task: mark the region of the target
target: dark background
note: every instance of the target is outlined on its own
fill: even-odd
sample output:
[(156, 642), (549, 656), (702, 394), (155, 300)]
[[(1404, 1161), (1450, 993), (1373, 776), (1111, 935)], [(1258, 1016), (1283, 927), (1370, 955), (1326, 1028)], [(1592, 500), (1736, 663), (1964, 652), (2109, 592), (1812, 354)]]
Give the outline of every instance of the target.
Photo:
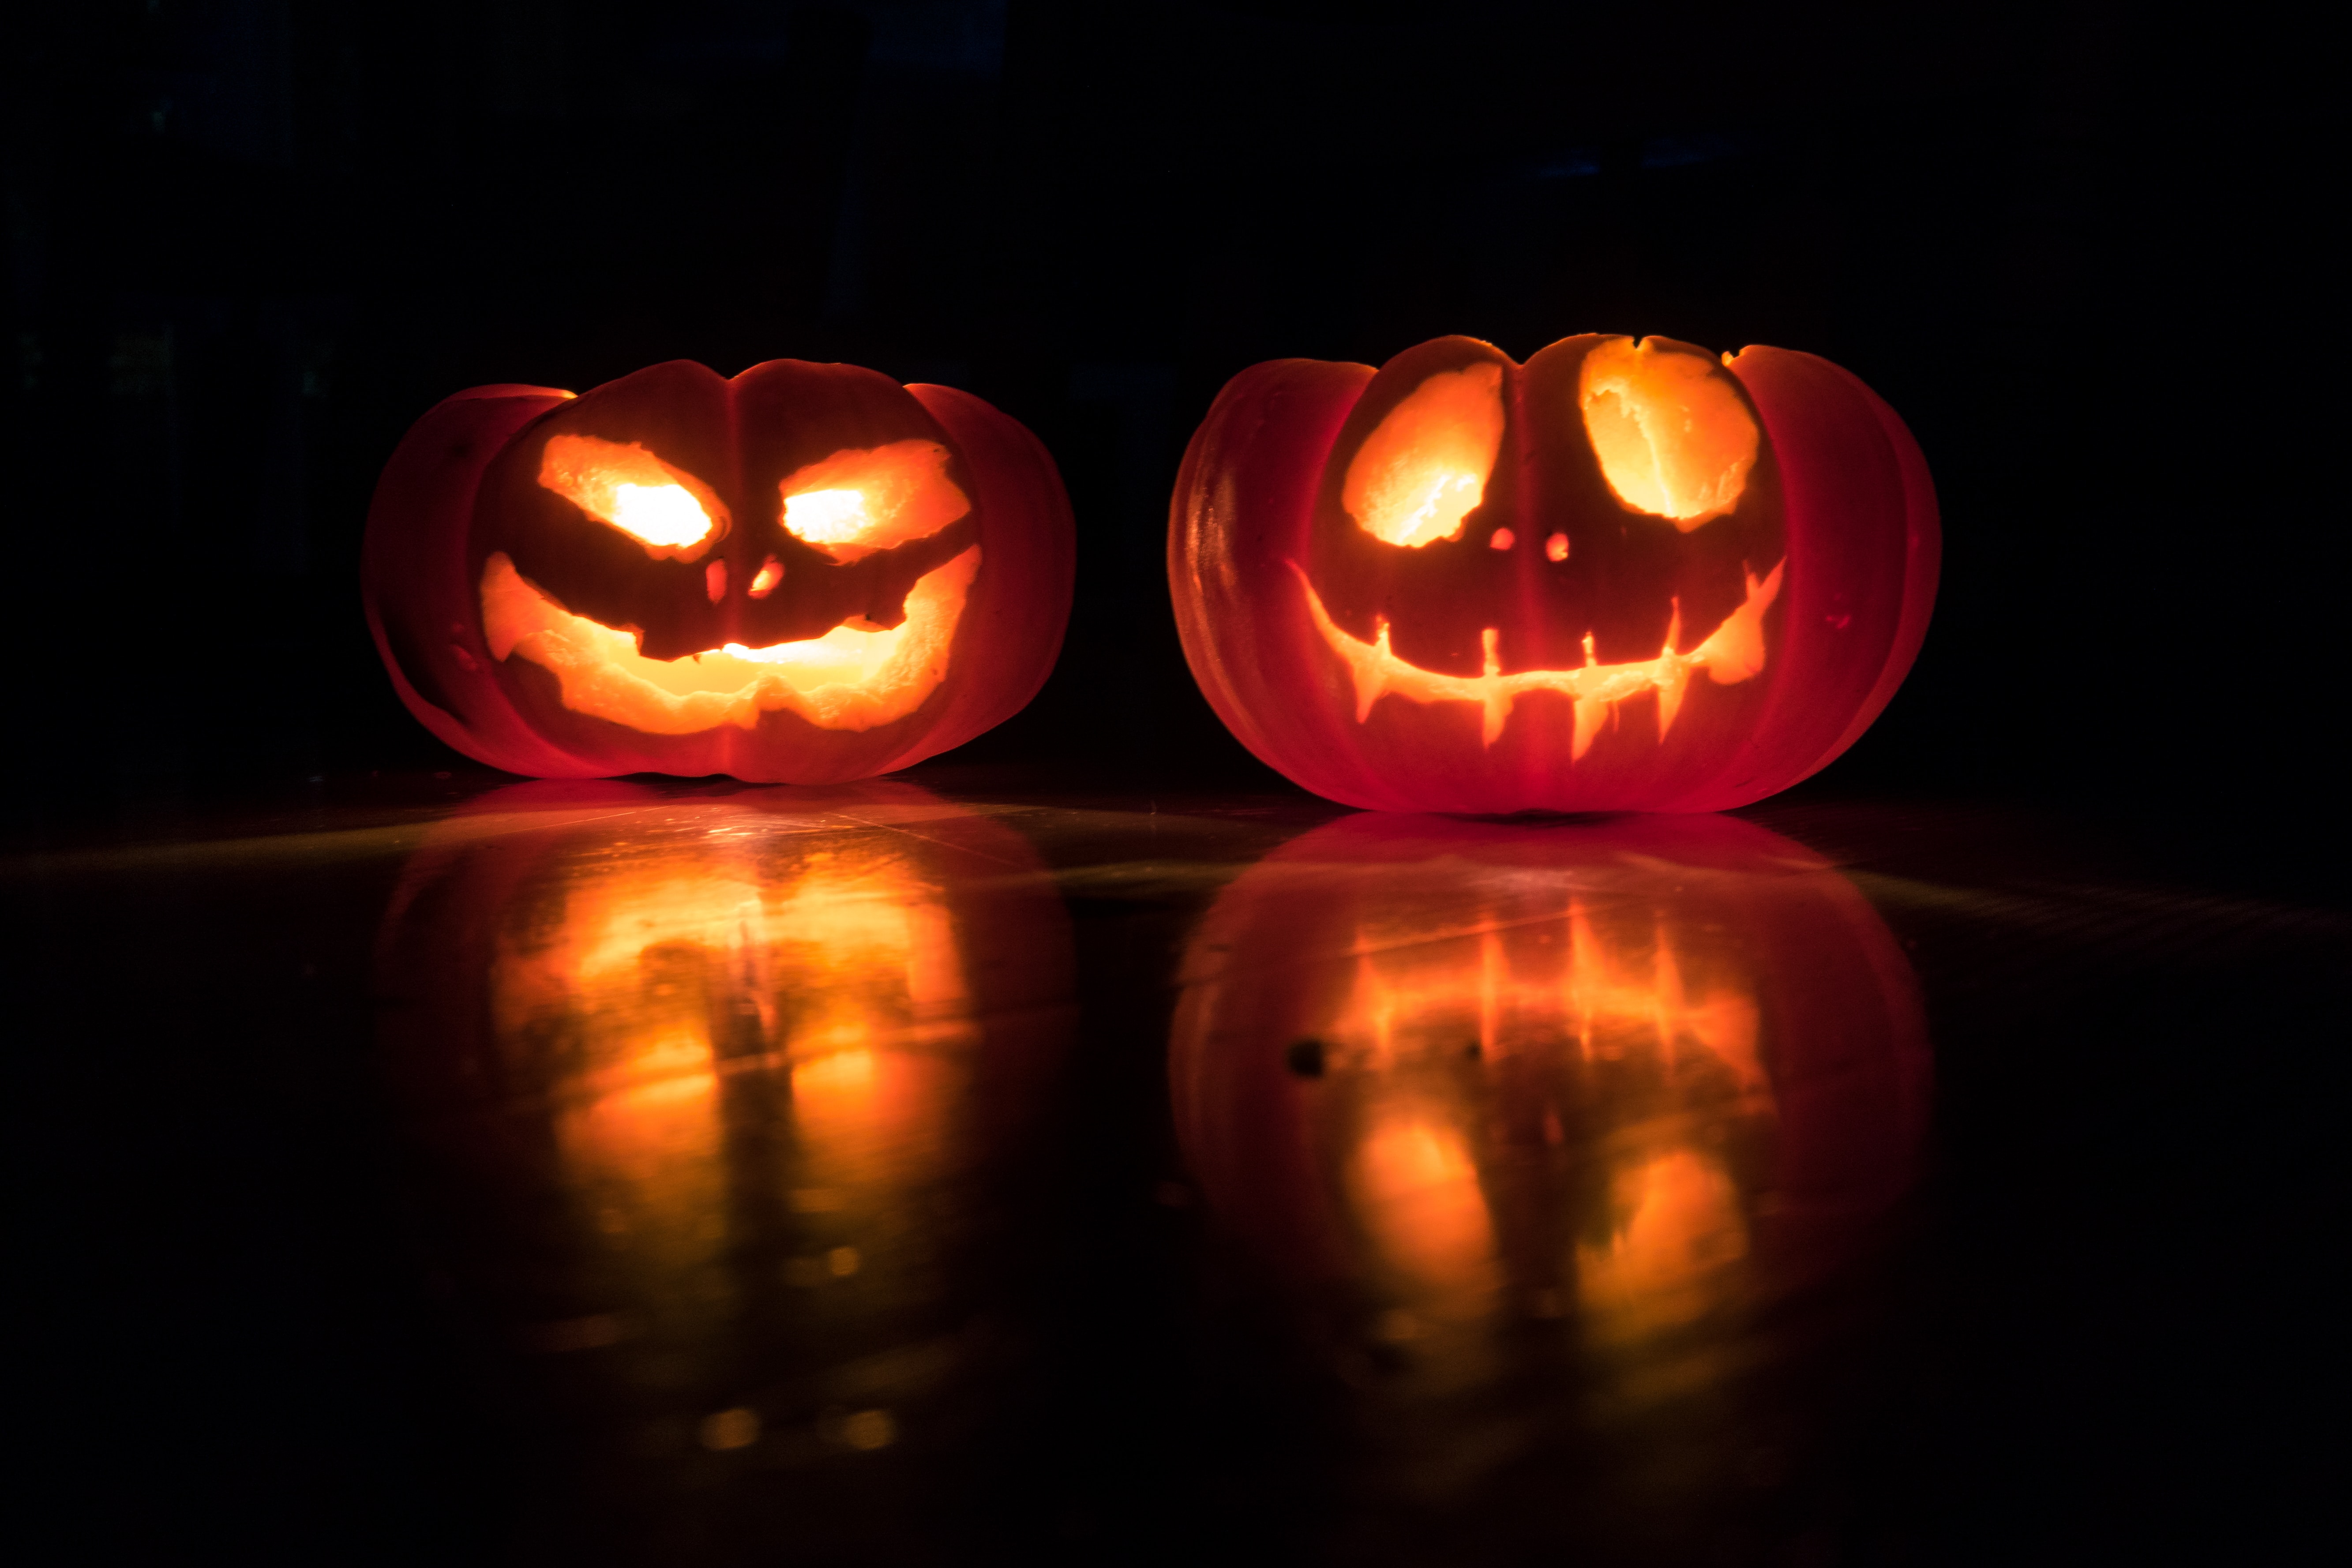
[[(1181, 667), (1161, 572), (1166, 499), (1184, 441), (1226, 377), (1269, 356), (1383, 359), (1439, 332), (1483, 335), (1516, 356), (1594, 329), (1812, 350), (1859, 373), (1912, 423), (1938, 480), (1948, 539), (1943, 595), (1917, 670), (1874, 730), (1818, 781), (1749, 815), (1863, 871), (1923, 976), (1937, 1045), (1938, 1166), (1917, 1256), (1895, 1267), (1899, 1376), (1844, 1438), (1829, 1502), (1865, 1548), (1792, 1546), (1777, 1563), (2302, 1562), (2285, 1505), (2335, 1484), (2321, 1365), (2341, 1336), (2318, 1275), (2344, 1233), (2334, 1090), (2344, 923), (2292, 902), (2341, 904), (2342, 457), (2333, 57), (2239, 7), (2166, 14), (2119, 5), (1849, 6), (930, 3), (825, 4), (131, 2), (41, 6), (5, 23), (10, 334), (5, 421), (7, 837), (163, 840), (6, 883), (10, 1092), (28, 1214), (18, 1272), (49, 1315), (15, 1344), (43, 1396), (21, 1426), (53, 1462), (56, 1561), (452, 1562), (489, 1554), (531, 1477), (435, 1328), (386, 1195), (368, 964), (398, 858), (207, 861), (170, 837), (415, 820), (493, 782), (433, 742), (394, 700), (360, 619), (356, 558), (371, 485), (408, 424), (452, 390), (504, 380), (584, 388), (666, 357), (842, 359), (972, 389), (1036, 429), (1064, 468), (1082, 534), (1078, 604), (1060, 669), (1027, 712), (948, 758), (1006, 795), (1070, 779), (1269, 791), (1265, 843), (1320, 818), (1224, 736)], [(1297, 1479), (1281, 1393), (1222, 1342), (1186, 1361), (1186, 1217), (1162, 1210), (1166, 964), (1213, 888), (1113, 897), (1072, 881), (1087, 1051), (1052, 1159), (1069, 1173), (1044, 1228), (1067, 1248), (1037, 1286), (1085, 1410), (1120, 1417), (990, 1461), (1157, 1540), (1161, 1561), (1232, 1556), (1234, 1521)], [(1155, 802), (1052, 864), (1241, 863), (1263, 846), (1160, 823)], [(1034, 1510), (1069, 1562), (1154, 1559), (1073, 1534), (1051, 1500)]]
[(2109, 798), (2152, 807), (2322, 799), (2342, 530), (2322, 266), (2324, 92), (2313, 40), (2219, 11), (2170, 22), (2115, 4), (1803, 7), (1446, 4), (663, 3), (589, 0), (310, 5), (277, 0), (135, 0), (56, 7), (14, 25), (6, 158), (11, 269), (7, 620), (19, 647), (10, 732), (44, 770), (10, 770), (24, 807), (67, 818), (367, 769), (459, 765), (396, 706), (357, 613), (356, 558), (371, 484), (408, 423), (450, 391), (499, 380), (583, 388), (670, 356), (732, 373), (771, 356), (839, 359), (972, 389), (1034, 427), (1062, 463), (1082, 532), (1078, 605), (1060, 671), (1031, 710), (955, 760), (1251, 776), (1182, 669), (1160, 566), (1166, 500), (1185, 438), (1226, 377), (1276, 355), (1382, 360), (1433, 334), (1473, 333), (1520, 357), (1572, 331), (1659, 332), (1723, 350), (1762, 342), (1821, 353), (1862, 374), (1911, 422), (1939, 481), (1948, 551), (1937, 618), (1912, 682), (1825, 785), (1850, 791)]

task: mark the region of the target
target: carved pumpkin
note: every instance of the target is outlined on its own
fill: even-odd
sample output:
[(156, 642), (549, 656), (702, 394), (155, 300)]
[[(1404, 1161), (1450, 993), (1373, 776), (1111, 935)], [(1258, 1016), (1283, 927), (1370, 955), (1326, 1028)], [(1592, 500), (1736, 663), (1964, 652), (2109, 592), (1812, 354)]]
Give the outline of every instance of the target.
[(905, 784), (667, 800), (636, 785), (540, 782), (492, 793), (434, 828), (405, 867), (380, 936), (381, 1049), (408, 1120), (409, 1182), (436, 1268), (498, 1351), (538, 1362), (592, 1467), (657, 1494), (635, 1506), (707, 1508), (711, 1477), (846, 1451), (890, 1447), (992, 1397), (974, 1389), (969, 1330), (988, 1310), (1003, 1187), (1071, 1025), (1069, 932), (1058, 897), (1020, 836)]
[(1762, 1301), (1783, 1297), (1854, 1255), (1912, 1179), (1927, 1120), (1925, 1026), (1910, 968), (1869, 904), (1826, 863), (1791, 842), (1735, 819), (1651, 817), (1542, 829), (1425, 817), (1357, 816), (1315, 830), (1265, 858), (1223, 893), (1187, 946), (1170, 1065), (1179, 1142), (1213, 1214), (1297, 1289), (1341, 1352), (1402, 1359), (1432, 1389), (1513, 1383), (1503, 1362), (1515, 1334), (1550, 1322), (1602, 1364), (1639, 1367), (1704, 1352)]
[(1814, 356), (1764, 347), (1722, 359), (1671, 341), (1588, 335), (1557, 342), (1520, 366), (1492, 346), (1458, 336), (1419, 344), (1381, 368), (1291, 359), (1255, 366), (1229, 383), (1190, 445), (1173, 501), (1169, 566), (1181, 634), (1195, 678), (1224, 722), (1259, 757), (1308, 789), (1360, 807), (1455, 812), (1728, 809), (1783, 789), (1831, 762), (1874, 721), (1910, 668), (1932, 606), (1940, 540), (1931, 483), (1916, 445), (1894, 413), (1852, 375)]
[(648, 772), (827, 784), (883, 773), (964, 742), (1020, 710), (1041, 685), (1059, 648), (1072, 595), (1075, 532), (1054, 463), (1026, 429), (976, 398), (947, 387), (900, 384), (856, 366), (772, 360), (728, 381), (691, 361), (653, 366), (579, 396), (549, 388), (490, 385), (453, 395), (419, 420), (387, 465), (370, 513), (362, 579), (369, 623), (404, 703), (437, 736), (477, 760), (529, 775), (579, 777)]

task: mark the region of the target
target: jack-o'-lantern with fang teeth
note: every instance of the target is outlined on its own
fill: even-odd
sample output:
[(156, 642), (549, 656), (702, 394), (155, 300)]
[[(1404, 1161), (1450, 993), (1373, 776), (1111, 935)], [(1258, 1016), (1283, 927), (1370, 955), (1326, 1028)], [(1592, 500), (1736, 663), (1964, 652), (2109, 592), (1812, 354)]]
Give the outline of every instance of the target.
[(523, 774), (578, 778), (648, 772), (809, 784), (845, 781), (901, 768), (980, 734), (1024, 707), (1052, 668), (1069, 616), (1075, 529), (1055, 466), (1027, 429), (977, 398), (945, 386), (907, 385), (859, 367), (777, 360), (727, 379), (692, 361), (655, 365), (582, 395), (518, 384), (477, 388), (445, 400), (413, 427), (385, 469), (370, 512), (362, 580), (370, 626), (402, 700), (437, 736), (475, 759)]
[(1932, 606), (1940, 544), (1935, 499), (1924, 458), (1897, 416), (1851, 374), (1811, 354), (1758, 346), (1721, 358), (1669, 339), (1585, 335), (1557, 342), (1520, 365), (1486, 342), (1450, 336), (1409, 349), (1381, 367), (1291, 359), (1256, 365), (1229, 382), (1189, 447), (1171, 507), (1170, 572), (1179, 626), (1194, 677), (1225, 724), (1259, 757), (1309, 790), (1359, 807), (1465, 813), (1723, 810), (1762, 798), (1819, 770), (1851, 744), (1882, 710), (1913, 662)]

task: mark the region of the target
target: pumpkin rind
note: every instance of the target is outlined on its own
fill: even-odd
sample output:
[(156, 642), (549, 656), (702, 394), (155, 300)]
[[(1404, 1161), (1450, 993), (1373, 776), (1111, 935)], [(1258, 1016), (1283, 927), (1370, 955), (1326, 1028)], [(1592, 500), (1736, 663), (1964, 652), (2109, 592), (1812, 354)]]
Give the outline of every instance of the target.
[[(633, 773), (727, 773), (752, 782), (832, 784), (887, 773), (961, 743), (1019, 711), (1050, 672), (1066, 624), (1074, 575), (1074, 528), (1057, 472), (1029, 432), (982, 401), (944, 387), (906, 387), (857, 367), (771, 361), (728, 381), (688, 361), (651, 367), (579, 398), (549, 388), (492, 387), (456, 395), (421, 418), (387, 466), (370, 514), (362, 586), (372, 629), (402, 701), (443, 741), (488, 764), (541, 777), (593, 777)], [(935, 632), (925, 683), (897, 706), (848, 703), (837, 723), (816, 722), (765, 699), (723, 721), (658, 723), (588, 698), (545, 662), (546, 647), (486, 633), (486, 600), (498, 578), (610, 644), (625, 636), (660, 666), (751, 642), (755, 654), (845, 626), (885, 633), (902, 624), (920, 582), (952, 562), (961, 600)], [(786, 531), (776, 481), (840, 452), (893, 442), (930, 454), (964, 510), (903, 547), (832, 556)], [(541, 475), (540, 452), (576, 425), (590, 446), (639, 445), (679, 468), (720, 513), (709, 540), (688, 550), (655, 549), (589, 516)]]
[[(1783, 789), (1833, 760), (1883, 709), (1916, 656), (1933, 599), (1939, 540), (1932, 489), (1916, 446), (1890, 409), (1847, 373), (1811, 354), (1754, 347), (1709, 373), (1752, 406), (1764, 436), (1738, 508), (1675, 524), (1638, 518), (1610, 497), (1571, 405), (1577, 363), (1608, 338), (1557, 342), (1521, 366), (1471, 339), (1439, 340), (1405, 352), (1384, 369), (1288, 360), (1252, 367), (1228, 384), (1189, 447), (1171, 506), (1169, 567), (1180, 635), (1200, 687), (1230, 730), (1260, 758), (1312, 791), (1359, 807), (1456, 812), (1728, 809)], [(1348, 541), (1337, 499), (1349, 458), (1418, 377), (1481, 361), (1505, 366), (1509, 426), (1486, 498), (1460, 538), (1411, 549)], [(1403, 697), (1364, 683), (1365, 660), (1314, 625), (1328, 592), (1333, 626), (1363, 646), (1374, 608), (1396, 614), (1400, 667), (1434, 677)], [(1690, 656), (1737, 608), (1739, 575), (1744, 571), (1760, 663), (1727, 673)], [(1574, 692), (1577, 639), (1600, 639), (1581, 655), (1638, 688), (1654, 663), (1660, 695), (1584, 702)], [(1475, 627), (1487, 626), (1486, 667), (1518, 692), (1480, 704), (1442, 694), (1476, 685)], [(1332, 550), (1391, 557), (1318, 583)], [(1558, 609), (1562, 584), (1584, 608), (1570, 626)], [(1618, 560), (1653, 562), (1635, 591)], [(1517, 666), (1496, 661), (1513, 644), (1528, 654)], [(1703, 352), (1651, 339), (1670, 354)]]

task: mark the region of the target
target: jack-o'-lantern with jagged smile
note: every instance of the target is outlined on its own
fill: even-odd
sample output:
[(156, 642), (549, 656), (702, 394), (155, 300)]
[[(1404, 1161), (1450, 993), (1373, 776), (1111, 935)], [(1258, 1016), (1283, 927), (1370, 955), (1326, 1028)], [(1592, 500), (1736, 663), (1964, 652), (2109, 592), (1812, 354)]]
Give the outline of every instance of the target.
[(485, 386), (445, 401), (416, 425), (389, 464), (370, 514), (364, 578), (371, 626), (404, 702), (444, 741), (492, 765), (541, 776), (597, 776), (644, 771), (813, 784), (867, 776), (912, 763), (1000, 723), (1034, 696), (1057, 653), (1073, 590), (1073, 523), (1054, 463), (1024, 428), (978, 399), (946, 387), (901, 384), (856, 366), (772, 360), (729, 379), (683, 360), (648, 368), (581, 395), (534, 386)]
[(1916, 446), (1894, 412), (1850, 374), (1812, 355), (1761, 347), (1722, 357), (1669, 340), (1585, 335), (1557, 342), (1520, 365), (1489, 344), (1456, 336), (1420, 344), (1381, 368), (1291, 359), (1252, 367), (1227, 385), (1189, 448), (1172, 508), (1169, 571), (1187, 658), (1212, 704), (1244, 744), (1302, 785), (1353, 805), (1457, 812), (1725, 809), (1770, 795), (1825, 765), (1867, 728), (1909, 669), (1932, 606), (1939, 544), (1933, 489)]

